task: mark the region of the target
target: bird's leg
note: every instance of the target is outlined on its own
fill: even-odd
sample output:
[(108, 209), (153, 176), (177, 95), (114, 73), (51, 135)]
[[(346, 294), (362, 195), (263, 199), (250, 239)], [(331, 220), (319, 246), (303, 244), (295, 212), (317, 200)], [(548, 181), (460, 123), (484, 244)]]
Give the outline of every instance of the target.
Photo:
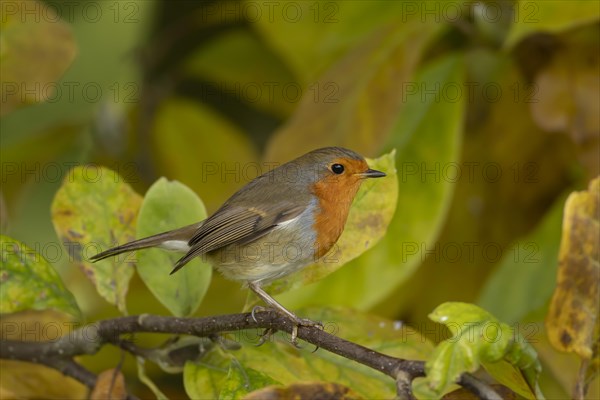
[[(314, 321), (307, 319), (300, 318), (283, 306), (262, 289), (258, 283), (254, 282), (248, 282), (248, 287), (261, 299), (269, 306), (276, 311), (290, 319), (294, 324), (291, 335), (291, 341), (295, 346), (297, 343), (298, 326), (314, 326), (322, 329), (323, 325), (319, 322)], [(254, 309), (253, 311), (253, 317), (254, 315)]]

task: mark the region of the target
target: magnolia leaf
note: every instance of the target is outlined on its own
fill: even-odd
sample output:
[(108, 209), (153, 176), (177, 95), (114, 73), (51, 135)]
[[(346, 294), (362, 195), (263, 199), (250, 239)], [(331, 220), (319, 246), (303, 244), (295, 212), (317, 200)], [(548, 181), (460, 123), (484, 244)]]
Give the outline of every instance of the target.
[(270, 293), (278, 293), (294, 287), (299, 287), (319, 280), (335, 271), (351, 260), (359, 256), (372, 247), (383, 237), (395, 211), (398, 192), (398, 185), (395, 167), (395, 150), (376, 159), (367, 159), (369, 167), (386, 173), (387, 177), (376, 179), (369, 179), (363, 182), (352, 204), (344, 230), (339, 240), (334, 246), (319, 262), (281, 279), (271, 285)]
[(64, 312), (76, 318), (81, 317), (81, 313), (73, 296), (65, 287), (59, 275), (43, 256), (20, 242), (4, 235), (0, 235), (1, 260), (0, 269), (0, 313), (4, 314), (27, 310), (41, 310), (52, 309)]
[[(289, 334), (279, 333), (272, 337), (272, 341), (266, 343), (259, 348), (255, 346), (262, 334), (261, 329), (255, 332), (246, 331), (244, 335), (238, 336), (242, 345), (240, 349), (226, 353), (217, 346), (208, 351), (205, 357), (195, 363), (188, 362), (184, 369), (184, 382), (187, 394), (191, 397), (230, 398), (276, 384), (285, 387), (303, 382), (320, 382), (326, 377), (335, 377), (335, 384), (349, 388), (348, 393), (355, 393), (357, 398), (392, 398), (395, 394), (395, 383), (384, 375), (358, 363), (331, 353), (321, 351), (315, 352), (305, 349), (292, 349), (289, 345)], [(323, 322), (326, 331), (392, 356), (409, 359), (425, 359), (431, 350), (431, 344), (417, 332), (397, 321), (392, 321), (346, 309), (319, 309), (303, 310), (302, 315)], [(327, 390), (329, 384), (324, 384)]]
[(231, 358), (224, 354), (222, 350), (218, 348), (211, 348), (200, 361), (185, 363), (183, 374), (183, 381), (186, 394), (193, 399), (207, 398), (214, 399), (218, 399), (222, 387), (225, 382), (230, 366)]
[(135, 226), (138, 212), (142, 199), (124, 180), (118, 173), (109, 169), (92, 165), (87, 165), (74, 168), (68, 173), (54, 199), (51, 210), (54, 227), (62, 241), (72, 261), (78, 265), (95, 286), (98, 293), (110, 303), (116, 305), (122, 313), (126, 311), (125, 298), (130, 280), (134, 272), (133, 267), (135, 261), (131, 253), (108, 258), (94, 263), (89, 262), (90, 257), (108, 248), (134, 240)]
[[(182, 254), (174, 253), (159, 249), (146, 249), (138, 252), (138, 273), (148, 288), (163, 305), (173, 314), (180, 317), (189, 316), (197, 310), (209, 286), (212, 273), (211, 267), (199, 258), (194, 258), (183, 268), (175, 274), (169, 276), (170, 271)], [(151, 186), (145, 196), (138, 215), (137, 232), (137, 237), (142, 238), (181, 227), (196, 222), (200, 222), (206, 218), (206, 211), (202, 202), (194, 192), (186, 186), (176, 181), (171, 181), (161, 178)]]
[[(524, 388), (518, 379), (503, 382), (512, 390), (527, 398), (533, 399), (541, 395), (537, 386), (537, 379), (541, 369), (541, 365), (534, 350), (517, 331), (510, 326), (501, 322), (484, 310), (472, 304), (452, 302), (439, 305), (429, 316), (431, 320), (445, 325), (451, 332), (453, 336), (439, 344), (433, 352), (426, 364), (426, 377), (414, 388), (420, 391), (418, 396), (425, 397), (433, 396), (438, 397), (449, 390), (463, 372), (476, 372), (481, 365), (487, 365), (497, 363), (504, 360), (520, 369), (528, 385)], [(488, 370), (491, 374), (495, 371), (503, 371), (502, 367), (497, 366)]]
[(599, 283), (598, 276), (600, 271), (599, 254), (600, 232), (600, 176), (590, 182), (588, 191), (573, 192), (565, 202), (561, 243), (559, 253), (559, 263), (557, 283), (546, 319), (546, 326), (551, 344), (561, 351), (572, 352), (587, 360), (594, 356), (594, 347), (598, 343), (599, 305)]
[(16, 2), (8, 2), (3, 5), (2, 10), (3, 16), (0, 25), (0, 29), (2, 40), (2, 62), (0, 66), (0, 76), (2, 81), (0, 116), (4, 116), (14, 109), (30, 104), (42, 102), (57, 96), (56, 91), (60, 90), (55, 82), (65, 71), (75, 57), (76, 51), (76, 45), (69, 25), (63, 22), (51, 5), (37, 1), (25, 0)]
[(234, 399), (239, 398), (259, 388), (272, 385), (279, 385), (279, 383), (266, 374), (256, 370), (254, 368), (244, 367), (237, 362), (234, 358), (232, 361), (226, 378), (224, 384), (221, 389), (219, 399)]

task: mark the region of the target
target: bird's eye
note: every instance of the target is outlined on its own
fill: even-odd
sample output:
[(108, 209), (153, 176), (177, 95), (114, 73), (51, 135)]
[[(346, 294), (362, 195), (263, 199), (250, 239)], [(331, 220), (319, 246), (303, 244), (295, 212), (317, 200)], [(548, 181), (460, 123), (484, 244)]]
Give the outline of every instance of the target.
[(344, 171), (344, 166), (340, 164), (333, 164), (331, 167), (331, 171), (336, 174), (342, 174)]

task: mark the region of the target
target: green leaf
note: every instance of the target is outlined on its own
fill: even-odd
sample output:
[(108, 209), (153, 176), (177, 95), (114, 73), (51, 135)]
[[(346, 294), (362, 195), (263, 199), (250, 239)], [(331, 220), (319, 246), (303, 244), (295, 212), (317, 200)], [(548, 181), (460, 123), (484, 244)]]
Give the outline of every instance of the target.
[(186, 393), (190, 398), (195, 399), (205, 398), (209, 399), (217, 399), (227, 376), (230, 366), (231, 358), (226, 356), (221, 349), (215, 347), (208, 351), (201, 361), (191, 362), (186, 362), (183, 372), (183, 382)]
[[(212, 349), (208, 355), (196, 364), (188, 363), (184, 371), (184, 380), (187, 394), (193, 398), (199, 395), (214, 398), (232, 393), (241, 393), (275, 384), (287, 386), (299, 382), (328, 381), (335, 377), (335, 382), (350, 388), (364, 398), (392, 398), (396, 392), (393, 380), (383, 374), (350, 360), (322, 350), (314, 352), (311, 345), (301, 349), (290, 348), (289, 335), (280, 333), (260, 347), (254, 346), (262, 334), (262, 330), (240, 332), (239, 338), (242, 345), (241, 349), (225, 354), (218, 348)], [(336, 335), (392, 356), (410, 359), (425, 359), (431, 350), (431, 344), (418, 333), (396, 321), (392, 321), (346, 309), (310, 309), (303, 312), (303, 316), (322, 321), (326, 331)]]
[(56, 90), (50, 90), (56, 86), (55, 82), (65, 71), (75, 57), (76, 51), (76, 45), (69, 25), (62, 21), (53, 8), (41, 2), (35, 1), (7, 2), (3, 8), (3, 16), (0, 25), (0, 31), (2, 42), (0, 73), (2, 88), (2, 100), (0, 110), (0, 117), (15, 109), (27, 105), (45, 101), (56, 96)]
[(462, 135), (462, 124), (464, 112), (464, 96), (453, 102), (436, 100), (435, 96), (423, 94), (423, 89), (453, 84), (462, 80), (463, 64), (460, 59), (451, 55), (428, 66), (411, 83), (416, 92), (406, 98), (406, 103), (386, 147), (398, 149), (397, 162), (399, 191), (396, 211), (385, 236), (373, 249), (365, 253), (325, 279), (297, 290), (287, 292), (277, 297), (288, 307), (298, 308), (304, 305), (317, 303), (349, 306), (365, 309), (371, 307), (384, 299), (417, 268), (423, 258), (422, 248), (430, 248), (447, 213), (455, 185), (448, 181), (437, 182), (433, 179), (423, 179), (421, 174), (426, 170), (433, 170), (437, 167), (458, 161)]
[(235, 359), (231, 363), (227, 376), (220, 392), (219, 399), (237, 399), (257, 389), (272, 385), (279, 385), (280, 383), (274, 380), (265, 374), (252, 368), (241, 366)]
[(530, 313), (546, 305), (550, 298), (555, 287), (555, 281), (557, 266), (558, 250), (560, 242), (560, 229), (562, 222), (562, 210), (563, 200), (561, 199), (551, 208), (538, 226), (531, 234), (515, 243), (507, 252), (497, 269), (488, 279), (483, 288), (477, 304), (502, 320), (511, 323), (517, 322)]
[[(160, 249), (147, 249), (137, 253), (138, 265), (138, 273), (148, 288), (163, 305), (173, 314), (180, 317), (191, 315), (197, 310), (209, 286), (212, 273), (211, 266), (196, 258), (174, 275), (169, 276), (172, 267), (182, 254), (168, 252)], [(177, 181), (171, 181), (161, 178), (150, 187), (145, 196), (138, 217), (136, 236), (140, 238), (175, 229), (196, 222), (200, 222), (206, 218), (206, 211), (202, 202), (192, 190)]]
[(515, 6), (514, 23), (505, 42), (505, 47), (510, 48), (527, 36), (536, 33), (558, 33), (583, 24), (592, 24), (600, 18), (600, 8), (597, 2), (586, 0), (573, 0), (568, 2), (558, 1), (536, 0), (518, 0)]
[[(535, 398), (541, 394), (537, 388), (537, 378), (541, 370), (541, 365), (534, 350), (517, 331), (510, 326), (501, 322), (486, 311), (472, 304), (453, 302), (448, 302), (439, 306), (429, 315), (430, 319), (446, 326), (451, 332), (453, 336), (439, 344), (433, 352), (426, 364), (426, 377), (415, 386), (422, 397), (441, 397), (464, 372), (475, 372), (483, 364), (490, 366), (503, 360), (507, 361), (521, 370), (529, 386), (525, 392), (521, 383), (522, 379), (508, 380), (504, 379), (504, 383), (511, 389), (528, 398)], [(501, 376), (505, 379), (505, 374), (500, 366), (487, 368), (490, 373), (501, 372)], [(537, 392), (534, 396), (531, 387)]]
[(135, 226), (138, 212), (142, 199), (124, 180), (118, 173), (109, 169), (92, 165), (87, 165), (74, 168), (68, 173), (55, 197), (51, 208), (52, 220), (57, 233), (74, 263), (78, 265), (95, 286), (98, 293), (110, 303), (116, 305), (122, 313), (126, 310), (126, 296), (130, 280), (134, 272), (133, 268), (134, 260), (130, 254), (113, 257), (93, 263), (89, 262), (89, 257), (116, 245), (134, 240)]
[(180, 99), (170, 99), (163, 102), (158, 110), (152, 137), (157, 165), (162, 175), (172, 177), (185, 184), (201, 196), (208, 209), (215, 209), (243, 184), (266, 171), (257, 161), (258, 157), (252, 143), (234, 124), (209, 108), (191, 101)]
[(286, 125), (276, 132), (270, 141), (265, 156), (267, 160), (286, 161), (316, 148), (334, 145), (351, 148), (367, 156), (377, 154), (387, 140), (398, 117), (398, 113), (406, 104), (405, 91), (426, 47), (445, 25), (421, 22), (418, 18), (413, 18), (403, 24), (393, 23), (368, 36), (366, 41), (357, 46), (322, 75), (316, 83), (310, 86), (316, 88), (316, 92), (311, 90), (306, 92), (297, 109)]
[(489, 374), (499, 383), (507, 387), (511, 388), (511, 390), (523, 397), (528, 399), (543, 398), (543, 396), (535, 396), (533, 392), (519, 368), (505, 360), (501, 360), (493, 363), (487, 362), (482, 362), (482, 365)]
[(293, 287), (299, 287), (317, 281), (334, 272), (372, 247), (383, 237), (395, 211), (398, 192), (398, 183), (396, 178), (395, 161), (395, 150), (376, 159), (367, 159), (369, 166), (374, 169), (387, 173), (386, 178), (366, 180), (361, 186), (352, 204), (344, 232), (332, 250), (323, 258), (319, 262), (281, 279), (272, 284), (269, 290), (271, 294), (281, 292)]
[(58, 274), (42, 255), (18, 241), (0, 234), (1, 261), (0, 268), (0, 314), (4, 314), (33, 309), (38, 310), (54, 309), (64, 312), (78, 319), (82, 316), (73, 295), (65, 287)]

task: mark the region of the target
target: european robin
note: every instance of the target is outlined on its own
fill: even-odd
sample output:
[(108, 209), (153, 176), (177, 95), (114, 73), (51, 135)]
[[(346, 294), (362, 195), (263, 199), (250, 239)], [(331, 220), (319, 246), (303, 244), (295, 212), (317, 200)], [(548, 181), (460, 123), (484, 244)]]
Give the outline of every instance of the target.
[(275, 168), (251, 181), (234, 194), (213, 214), (203, 221), (121, 245), (102, 252), (92, 257), (94, 261), (122, 253), (152, 247), (181, 251), (186, 253), (175, 265), (172, 274), (181, 268), (194, 257), (203, 256), (226, 278), (243, 282), (262, 300), (277, 311), (287, 316), (294, 322), (293, 342), (299, 325), (316, 325), (311, 321), (299, 318), (285, 308), (262, 289), (262, 285), (294, 272), (316, 261), (325, 255), (338, 240), (343, 231), (352, 202), (364, 178), (384, 177), (385, 173), (370, 168), (363, 157), (353, 151), (338, 147), (328, 147), (315, 150)]

